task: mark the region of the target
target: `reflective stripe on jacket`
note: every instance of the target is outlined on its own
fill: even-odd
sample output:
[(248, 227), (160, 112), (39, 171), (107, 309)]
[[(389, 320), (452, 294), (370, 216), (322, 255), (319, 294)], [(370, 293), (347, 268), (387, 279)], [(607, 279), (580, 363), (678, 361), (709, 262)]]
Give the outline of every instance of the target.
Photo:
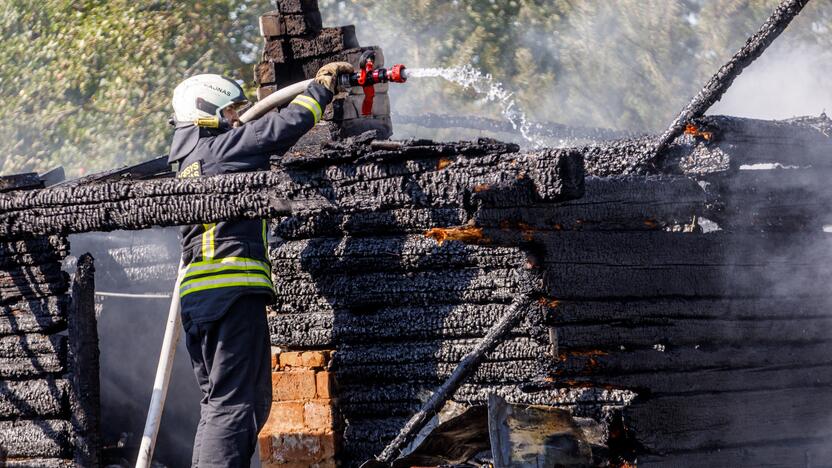
[[(268, 255), (267, 224), (266, 220), (240, 220), (185, 226), (181, 228), (183, 262), (186, 266), (180, 289), (183, 323), (187, 328), (191, 322), (199, 323), (215, 320), (222, 316), (239, 296), (246, 294), (266, 294), (272, 296), (274, 292)], [(298, 96), (286, 107), (279, 112), (271, 112), (248, 124), (224, 132), (191, 126), (176, 129), (171, 148), (170, 160), (180, 161), (178, 177), (194, 177), (260, 170), (268, 170), (270, 157), (283, 152), (294, 144), (320, 120), (323, 108), (332, 100), (332, 93), (322, 86), (313, 82), (304, 94)]]

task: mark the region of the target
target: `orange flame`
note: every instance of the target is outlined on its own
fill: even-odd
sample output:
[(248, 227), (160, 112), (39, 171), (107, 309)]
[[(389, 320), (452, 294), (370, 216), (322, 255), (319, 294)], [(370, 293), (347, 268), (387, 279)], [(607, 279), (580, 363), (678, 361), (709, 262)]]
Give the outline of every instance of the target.
[(690, 123), (686, 124), (684, 133), (691, 136), (696, 137), (700, 137), (710, 142), (713, 138), (713, 133), (708, 131), (700, 131), (698, 127)]

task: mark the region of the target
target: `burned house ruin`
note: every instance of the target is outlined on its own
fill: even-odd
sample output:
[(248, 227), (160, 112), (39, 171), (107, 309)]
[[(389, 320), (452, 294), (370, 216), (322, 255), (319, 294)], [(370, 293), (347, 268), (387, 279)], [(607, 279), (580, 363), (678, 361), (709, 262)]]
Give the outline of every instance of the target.
[[(162, 159), (41, 189), (37, 175), (6, 176), (0, 199), (0, 235), (4, 282), (2, 299), (0, 455), (8, 466), (95, 466), (99, 451), (96, 383), (81, 377), (97, 374), (91, 257), (79, 257), (70, 302), (69, 279), (58, 264), (68, 253), (67, 234), (261, 217), (270, 218), (273, 277), (278, 295), (268, 314), (274, 348), (274, 402), (270, 420), (259, 439), (262, 466), (356, 466), (378, 454), (519, 296), (530, 287), (535, 294), (521, 321), (453, 395), (439, 420), (459, 414), (455, 408), (486, 405), (493, 394), (510, 403), (558, 408), (566, 415), (552, 432), (563, 463), (578, 466), (815, 466), (830, 461), (832, 352), (830, 202), (829, 174), (832, 169), (832, 121), (826, 116), (767, 121), (721, 116), (698, 117), (689, 122), (685, 135), (670, 144), (660, 165), (650, 158), (654, 137), (616, 139), (573, 148), (522, 150), (516, 145), (485, 139), (470, 142), (390, 141), (389, 101), (381, 88), (371, 117), (360, 116), (361, 93), (345, 97), (328, 108), (328, 118), (265, 172), (175, 180)], [(279, 0), (278, 10), (263, 16), (264, 60), (257, 68), (262, 94), (311, 75), (320, 64), (339, 58), (355, 61), (362, 51), (349, 28), (323, 28), (314, 1)], [(88, 246), (96, 260), (96, 276), (110, 287), (129, 281), (137, 293), (146, 282), (173, 283), (176, 251), (118, 244), (119, 236), (96, 237)]]

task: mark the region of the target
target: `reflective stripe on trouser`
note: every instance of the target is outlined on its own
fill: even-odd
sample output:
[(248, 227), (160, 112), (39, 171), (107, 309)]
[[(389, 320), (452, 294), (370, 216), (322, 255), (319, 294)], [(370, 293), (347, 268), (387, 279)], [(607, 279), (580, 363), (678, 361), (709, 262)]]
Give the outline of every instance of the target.
[(186, 266), (184, 276), (180, 288), (180, 298), (195, 292), (228, 287), (242, 286), (247, 287), (266, 287), (273, 291), (273, 286), (271, 280), (271, 271), (268, 263), (242, 257), (229, 257), (220, 259), (194, 262)]

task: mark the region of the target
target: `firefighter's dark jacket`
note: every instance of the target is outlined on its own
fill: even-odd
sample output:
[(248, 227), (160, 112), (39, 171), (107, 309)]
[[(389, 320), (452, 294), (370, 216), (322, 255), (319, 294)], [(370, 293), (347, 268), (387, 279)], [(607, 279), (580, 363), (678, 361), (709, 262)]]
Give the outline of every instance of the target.
[[(237, 298), (244, 294), (274, 295), (267, 245), (267, 225), (265, 220), (243, 220), (193, 225), (182, 228), (182, 256), (185, 272), (180, 287), (183, 325), (188, 329), (191, 323), (203, 323), (220, 318)], [(179, 161), (179, 177), (196, 177), (268, 169), (270, 156), (289, 148), (318, 122), (325, 107), (332, 100), (332, 93), (324, 87), (313, 82), (306, 91), (279, 112), (271, 112), (257, 120), (224, 132), (192, 126), (179, 127), (174, 131), (169, 161)]]

